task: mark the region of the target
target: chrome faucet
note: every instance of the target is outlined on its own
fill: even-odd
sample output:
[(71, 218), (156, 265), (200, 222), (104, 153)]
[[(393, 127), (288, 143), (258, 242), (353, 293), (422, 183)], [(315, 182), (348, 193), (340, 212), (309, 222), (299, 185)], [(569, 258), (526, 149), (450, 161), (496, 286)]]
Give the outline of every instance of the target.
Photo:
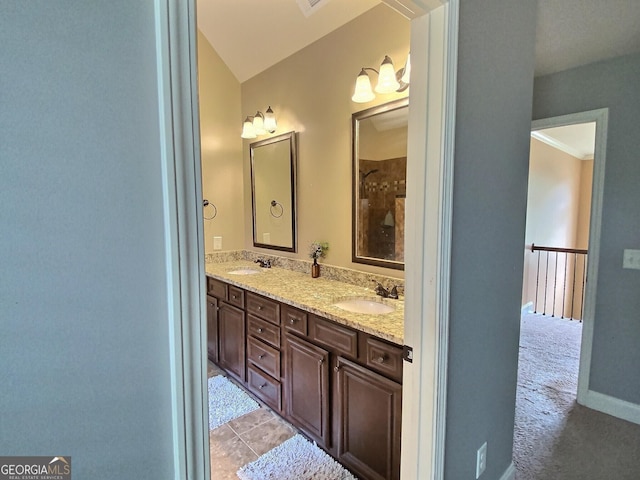
[(398, 290), (395, 284), (390, 291), (387, 289), (380, 283), (374, 280), (371, 280), (376, 283), (375, 292), (378, 295), (384, 298), (397, 299), (399, 298)]
[(271, 260), (267, 259), (268, 260), (264, 260), (259, 258), (253, 263), (257, 263), (263, 268), (271, 268)]

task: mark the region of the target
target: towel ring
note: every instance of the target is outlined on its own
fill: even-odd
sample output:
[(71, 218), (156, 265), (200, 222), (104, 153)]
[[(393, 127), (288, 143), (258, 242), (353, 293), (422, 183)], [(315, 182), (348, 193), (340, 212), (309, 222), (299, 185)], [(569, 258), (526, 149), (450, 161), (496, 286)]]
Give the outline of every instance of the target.
[[(204, 199), (203, 204), (203, 215), (205, 220), (210, 220), (214, 219), (217, 215), (217, 207), (206, 199)], [(207, 206), (213, 207), (209, 209), (210, 213), (209, 212), (208, 216), (205, 210)], [(211, 213), (211, 209), (213, 209), (213, 212)]]
[[(280, 203), (275, 200), (272, 200), (270, 205), (270, 214), (275, 218), (279, 218), (283, 215), (284, 211), (283, 207)], [(280, 213), (275, 215), (274, 210), (277, 212), (277, 207), (281, 208), (280, 209)]]

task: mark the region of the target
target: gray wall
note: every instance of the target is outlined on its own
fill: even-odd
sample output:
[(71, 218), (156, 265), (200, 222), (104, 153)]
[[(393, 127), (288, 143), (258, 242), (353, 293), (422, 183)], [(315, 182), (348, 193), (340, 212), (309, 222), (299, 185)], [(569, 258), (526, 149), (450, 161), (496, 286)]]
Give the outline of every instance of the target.
[(533, 81), (536, 2), (527, 0), (461, 0), (454, 175), (448, 386), (445, 467), (445, 478), (452, 480), (475, 479), (476, 451), (484, 442), (488, 443), (487, 468), (481, 479), (499, 479), (511, 463), (518, 353), (520, 305), (522, 281), (531, 108)]
[(533, 119), (539, 119), (608, 107), (609, 115), (601, 238), (590, 383), (589, 389), (636, 404), (640, 404), (640, 384), (637, 373), (640, 369), (640, 271), (622, 269), (623, 248), (640, 249), (640, 131), (637, 123), (640, 112), (640, 53), (589, 65), (535, 79)]
[(165, 479), (173, 477), (169, 365), (168, 314), (164, 257), (161, 169), (159, 151), (153, 2), (121, 0), (103, 2), (32, 0), (28, 2), (0, 1), (0, 219), (0, 386), (0, 454), (5, 455), (72, 455), (74, 479)]

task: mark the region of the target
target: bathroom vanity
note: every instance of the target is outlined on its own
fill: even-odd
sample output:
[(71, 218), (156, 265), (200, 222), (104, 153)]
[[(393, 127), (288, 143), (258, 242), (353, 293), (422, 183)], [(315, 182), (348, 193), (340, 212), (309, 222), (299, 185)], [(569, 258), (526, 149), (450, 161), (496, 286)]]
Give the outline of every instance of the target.
[(334, 305), (337, 297), (373, 296), (370, 289), (324, 279), (311, 279), (308, 274), (280, 269), (258, 269), (256, 274), (233, 275), (227, 272), (238, 271), (237, 265), (207, 265), (208, 354), (210, 359), (271, 408), (306, 434), (359, 477), (366, 480), (400, 479), (400, 459), (402, 376), (402, 335), (403, 302), (384, 301), (394, 310), (386, 314), (366, 314), (343, 311)]

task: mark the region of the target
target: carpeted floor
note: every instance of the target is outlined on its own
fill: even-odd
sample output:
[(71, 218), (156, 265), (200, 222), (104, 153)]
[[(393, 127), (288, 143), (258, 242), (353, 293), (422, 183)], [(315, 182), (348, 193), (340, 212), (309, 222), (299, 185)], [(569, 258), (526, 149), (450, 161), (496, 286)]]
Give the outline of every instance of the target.
[(540, 315), (523, 315), (521, 326), (520, 351), (514, 439), (514, 463), (517, 469), (516, 480), (640, 480), (640, 426), (592, 410), (575, 404), (582, 325), (580, 322)]

